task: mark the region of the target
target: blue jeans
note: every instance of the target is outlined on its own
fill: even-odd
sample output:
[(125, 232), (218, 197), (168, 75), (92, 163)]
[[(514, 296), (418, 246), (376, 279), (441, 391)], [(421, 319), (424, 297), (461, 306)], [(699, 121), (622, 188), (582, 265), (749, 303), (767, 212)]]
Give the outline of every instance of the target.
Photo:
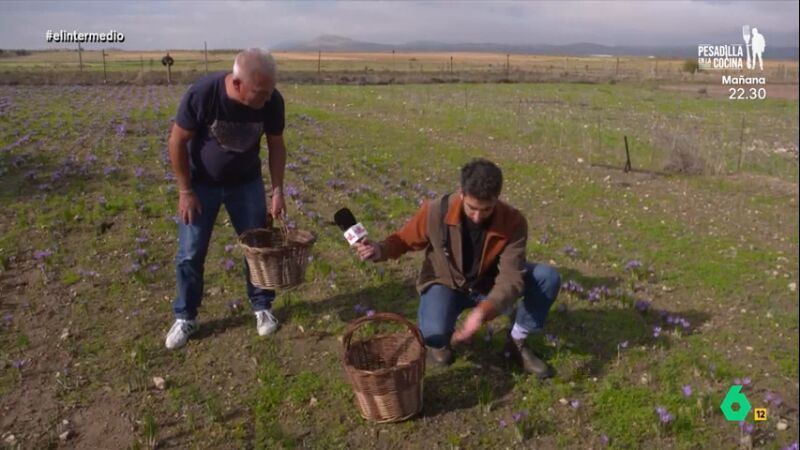
[[(427, 346), (439, 348), (448, 345), (458, 317), (464, 310), (475, 306), (481, 301), (485, 301), (485, 296), (460, 292), (440, 284), (435, 284), (428, 287), (421, 295), (418, 313), (418, 324)], [(550, 308), (557, 296), (561, 285), (559, 273), (552, 267), (542, 264), (525, 263), (523, 298), (516, 310), (515, 323), (530, 332), (540, 331), (543, 327)]]
[[(201, 205), (202, 212), (194, 217), (192, 223), (186, 225), (180, 220), (178, 224), (178, 246), (176, 261), (177, 295), (173, 302), (173, 311), (176, 318), (192, 320), (196, 318), (198, 308), (201, 304), (203, 293), (203, 284), (204, 264), (214, 225), (221, 205), (225, 206), (237, 236), (250, 229), (267, 227), (267, 214), (265, 193), (263, 180), (259, 178), (234, 186), (210, 186), (197, 183), (193, 187)], [(253, 311), (269, 309), (275, 296), (275, 291), (256, 288), (250, 282), (249, 273), (245, 260), (246, 289)]]

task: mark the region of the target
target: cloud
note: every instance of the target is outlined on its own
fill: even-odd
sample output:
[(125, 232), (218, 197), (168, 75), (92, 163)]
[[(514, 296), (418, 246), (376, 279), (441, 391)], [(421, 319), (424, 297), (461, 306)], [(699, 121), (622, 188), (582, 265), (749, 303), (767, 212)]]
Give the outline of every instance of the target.
[(799, 2), (747, 2), (674, 0), (670, 1), (626, 2), (613, 1), (517, 2), (168, 2), (0, 2), (0, 48), (46, 48), (45, 30), (107, 31), (113, 29), (126, 34), (125, 49), (157, 49), (202, 48), (205, 40), (211, 48), (269, 47), (284, 41), (310, 39), (323, 34), (340, 35), (359, 40), (398, 44), (420, 40), (434, 40), (446, 42), (486, 42), (520, 44), (563, 44), (586, 42), (610, 45), (647, 45), (680, 46), (722, 42), (738, 42), (742, 24), (756, 26), (763, 31), (770, 45), (797, 46)]

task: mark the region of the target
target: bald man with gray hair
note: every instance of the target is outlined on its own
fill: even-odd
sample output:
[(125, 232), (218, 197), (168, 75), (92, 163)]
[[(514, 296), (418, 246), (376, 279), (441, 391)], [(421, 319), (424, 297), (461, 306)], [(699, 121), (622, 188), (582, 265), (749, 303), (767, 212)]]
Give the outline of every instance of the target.
[[(232, 71), (209, 75), (192, 84), (182, 98), (170, 133), (168, 148), (178, 192), (178, 245), (176, 259), (177, 294), (172, 304), (175, 321), (166, 337), (165, 344), (168, 349), (181, 348), (198, 328), (196, 317), (202, 300), (204, 264), (214, 224), (220, 208), (224, 206), (237, 235), (251, 229), (267, 227), (268, 216), (264, 183), (261, 171), (260, 148), (261, 136), (266, 135), (271, 186), (271, 214), (277, 218), (285, 209), (283, 191), (286, 151), (283, 135), (285, 120), (284, 99), (276, 88), (277, 70), (275, 61), (270, 54), (259, 49), (248, 49), (236, 55)], [(266, 336), (277, 330), (278, 322), (270, 310), (276, 292), (253, 286), (245, 269), (247, 295), (256, 317), (256, 327), (259, 335)]]

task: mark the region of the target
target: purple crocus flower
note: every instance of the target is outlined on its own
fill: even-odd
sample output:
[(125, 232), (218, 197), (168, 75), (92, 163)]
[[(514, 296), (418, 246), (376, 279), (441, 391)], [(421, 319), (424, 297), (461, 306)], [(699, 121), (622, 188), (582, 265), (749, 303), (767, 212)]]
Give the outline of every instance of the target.
[(49, 249), (45, 250), (41, 250), (35, 251), (33, 256), (35, 260), (40, 260), (48, 257), (52, 255), (54, 253), (50, 250)]
[(226, 244), (224, 247), (225, 254), (226, 253), (230, 253), (234, 247), (232, 244)]
[(135, 167), (134, 170), (134, 174), (136, 178), (140, 178), (143, 174), (143, 168), (139, 167)]
[(160, 267), (159, 265), (154, 263), (155, 264), (150, 264), (148, 267), (148, 271), (152, 273), (155, 273)]
[(363, 313), (366, 309), (366, 307), (360, 304), (356, 304), (353, 308), (355, 313), (359, 315)]
[(86, 277), (97, 277), (98, 275), (99, 274), (95, 271), (88, 271), (81, 269), (78, 272), (79, 275), (85, 278)]
[(137, 237), (135, 240), (136, 243), (139, 244), (145, 243), (149, 240), (147, 238), (142, 236), (143, 237)]
[(609, 441), (609, 439), (607, 435), (606, 434), (602, 434), (600, 438), (601, 443), (604, 445), (608, 445)]
[(800, 448), (797, 441), (796, 441), (790, 445), (784, 448), (783, 450), (800, 450)]
[(629, 343), (629, 341), (625, 340), (627, 341), (623, 341), (618, 344), (618, 349), (624, 349), (628, 347)]
[(371, 317), (375, 315), (375, 311), (372, 309), (370, 309), (366, 311), (366, 315), (367, 317)]
[(577, 256), (577, 251), (574, 247), (570, 246), (565, 246), (562, 250), (563, 253), (568, 256), (573, 258)]
[(326, 182), (327, 186), (333, 189), (339, 189), (344, 187), (345, 186), (345, 182), (341, 180), (335, 179), (331, 179)]
[(504, 419), (500, 419), (498, 425), (500, 429), (504, 429), (507, 425), (506, 421)]
[(24, 359), (23, 359), (21, 360), (14, 360), (12, 363), (13, 367), (19, 370), (29, 361)]
[(555, 346), (558, 342), (558, 338), (555, 336), (550, 334), (546, 334), (545, 336), (548, 343)]
[(656, 338), (660, 336), (662, 330), (661, 327), (657, 326), (654, 326), (653, 329), (653, 337)]
[(546, 233), (545, 235), (541, 236), (538, 241), (540, 245), (545, 245), (550, 241)]
[(136, 254), (141, 257), (146, 256), (147, 252), (146, 250), (141, 248), (137, 248), (136, 250)]
[(627, 270), (634, 270), (639, 268), (643, 265), (640, 261), (636, 260), (628, 260), (624, 265), (624, 269)]
[(580, 405), (580, 401), (576, 399), (574, 399), (570, 401), (570, 405), (573, 409), (577, 409)]
[(562, 289), (566, 290), (567, 292), (578, 293), (582, 293), (584, 292), (584, 288), (578, 283), (572, 280), (568, 280), (566, 283), (562, 284)]
[(97, 202), (100, 206), (104, 206), (106, 204), (106, 200), (104, 196), (102, 195), (97, 197)]
[(228, 271), (232, 269), (233, 268), (235, 264), (233, 260), (228, 258), (227, 258), (223, 260), (223, 266), (224, 270)]
[(743, 386), (747, 386), (751, 384), (751, 379), (748, 377), (746, 377), (742, 379), (742, 384)]
[(659, 416), (659, 418), (662, 424), (664, 424), (668, 423), (673, 420), (673, 416), (667, 412), (667, 411), (664, 407), (658, 406), (656, 408), (656, 412)]
[(751, 434), (754, 428), (754, 424), (743, 421), (740, 421), (739, 424), (740, 430), (746, 434)]
[(650, 302), (647, 300), (636, 300), (634, 304), (634, 306), (635, 310), (641, 313), (643, 313), (647, 311), (650, 307)]
[(520, 421), (524, 418), (528, 416), (528, 411), (526, 410), (522, 410), (520, 411), (512, 414), (512, 419), (514, 423), (518, 423)]
[(298, 196), (300, 192), (299, 191), (295, 186), (291, 184), (287, 184), (285, 190), (286, 195), (291, 198)]
[(684, 385), (682, 388), (682, 392), (683, 396), (688, 398), (689, 397), (692, 395), (692, 389), (690, 385)]

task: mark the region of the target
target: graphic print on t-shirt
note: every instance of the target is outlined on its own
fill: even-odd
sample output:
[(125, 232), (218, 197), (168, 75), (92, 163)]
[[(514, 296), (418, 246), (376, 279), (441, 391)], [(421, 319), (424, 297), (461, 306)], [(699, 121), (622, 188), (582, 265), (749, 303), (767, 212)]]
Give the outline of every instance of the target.
[(209, 129), (211, 134), (219, 144), (221, 148), (228, 152), (243, 153), (257, 147), (263, 130), (263, 122), (231, 122), (219, 120), (214, 120)]

